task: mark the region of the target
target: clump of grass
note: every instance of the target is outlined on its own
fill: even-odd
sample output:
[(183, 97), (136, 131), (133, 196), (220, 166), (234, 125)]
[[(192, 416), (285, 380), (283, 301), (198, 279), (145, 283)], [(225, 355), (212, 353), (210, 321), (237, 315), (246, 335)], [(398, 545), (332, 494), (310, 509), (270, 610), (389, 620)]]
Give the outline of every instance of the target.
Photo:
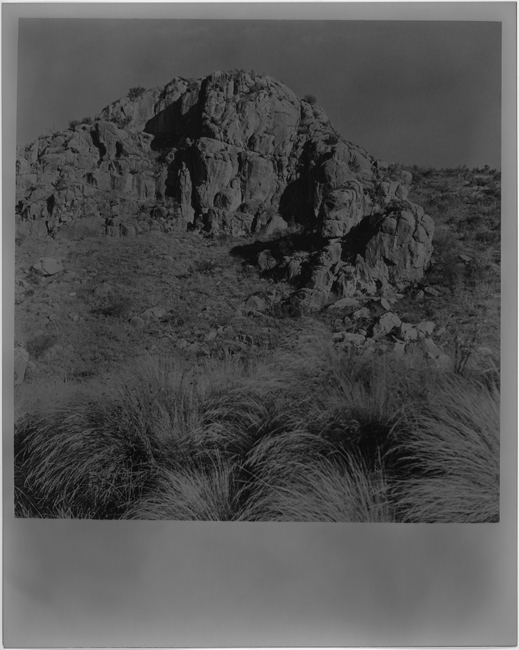
[(18, 477), (17, 486), (19, 501), (33, 510), (33, 516), (50, 516), (59, 508), (68, 508), (79, 517), (98, 518), (117, 517), (154, 485), (160, 471), (166, 467), (183, 467), (197, 457), (196, 430), (191, 424), (197, 413), (193, 403), (192, 385), (185, 383), (183, 374), (153, 363), (138, 365), (140, 377), (127, 372), (120, 375), (115, 382), (112, 377), (57, 402), (55, 408), (29, 410), (17, 423), (15, 437), (15, 459)]
[(280, 521), (494, 521), (498, 512), (499, 460), (497, 391), (447, 372), (433, 372), (425, 367), (405, 368), (401, 361), (335, 352), (317, 334), (298, 341), (297, 350), (276, 355), (275, 359), (210, 360), (193, 367), (178, 359), (141, 361), (89, 387), (69, 391), (51, 405), (44, 399), (18, 416), (15, 436), (17, 515), (55, 517), (68, 513), (70, 517)]
[(18, 424), (15, 438), (16, 482), (19, 503), (32, 510), (33, 516), (54, 516), (57, 510), (66, 509), (78, 517), (103, 518), (115, 516), (138, 497), (152, 478), (155, 465), (151, 443), (127, 417), (119, 406), (99, 397), (95, 402), (85, 397), (41, 417), (35, 416), (26, 417)]
[(124, 519), (172, 520), (226, 521), (234, 519), (236, 487), (233, 476), (233, 467), (228, 464), (216, 464), (211, 468), (206, 470), (189, 468), (179, 471), (166, 471), (162, 473), (154, 491), (139, 501), (125, 513)]
[(416, 465), (421, 475), (402, 483), (399, 487), (398, 505), (403, 521), (411, 522), (470, 523), (499, 521), (499, 494), (500, 476), (499, 453), (499, 397), (496, 390), (476, 384), (471, 385), (456, 378), (445, 381), (441, 389), (431, 396), (428, 404), (423, 410), (413, 432), (402, 444), (410, 464)]
[(323, 439), (301, 431), (281, 438), (262, 441), (251, 456), (248, 469), (254, 489), (239, 515), (240, 520), (255, 521), (374, 522), (393, 520), (388, 488), (381, 472), (371, 472), (359, 461), (351, 459), (347, 466), (325, 458), (328, 445)]

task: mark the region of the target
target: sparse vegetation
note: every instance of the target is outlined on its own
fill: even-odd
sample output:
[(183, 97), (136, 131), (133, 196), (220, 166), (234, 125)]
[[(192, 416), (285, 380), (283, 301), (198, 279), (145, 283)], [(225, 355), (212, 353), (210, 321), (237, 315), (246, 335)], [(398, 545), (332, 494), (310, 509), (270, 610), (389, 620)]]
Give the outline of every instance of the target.
[(111, 295), (106, 304), (96, 309), (95, 313), (108, 317), (117, 318), (128, 318), (131, 312), (133, 305), (131, 297), (124, 295)]
[(66, 188), (67, 184), (67, 182), (64, 177), (60, 176), (52, 185), (56, 191), (60, 191)]
[(32, 338), (27, 342), (26, 347), (27, 351), (33, 358), (37, 359), (41, 357), (47, 350), (57, 343), (57, 339), (55, 335), (43, 333)]
[(83, 124), (88, 125), (92, 125), (94, 120), (90, 117), (85, 117), (80, 120), (73, 120), (69, 121), (69, 129), (74, 130), (78, 126), (82, 125)]
[[(332, 333), (368, 329), (369, 320), (327, 310), (308, 312), (292, 293), (305, 282), (308, 261), (320, 251), (313, 236), (298, 231), (262, 237), (204, 236), (195, 232), (157, 231), (126, 238), (101, 236), (99, 219), (81, 231), (81, 220), (71, 225), (42, 252), (41, 242), (29, 235), (17, 238), (17, 263), (24, 268), (25, 303), (17, 316), (17, 326), (36, 370), (17, 390), (15, 448), (16, 514), (20, 517), (263, 521), (490, 522), (499, 520), (499, 173), (491, 170), (412, 170), (416, 183), (409, 197), (432, 215), (436, 223), (432, 262), (423, 280), (405, 290), (393, 307), (407, 323), (435, 322), (434, 339), (452, 363), (439, 368), (415, 342), (401, 359), (380, 339), (369, 350), (353, 344), (333, 346)], [(290, 282), (278, 279), (277, 267), (261, 274), (255, 262), (264, 250), (280, 262), (300, 253), (301, 268)], [(29, 267), (41, 255), (56, 255), (58, 249), (67, 261), (65, 275), (44, 277)], [(151, 216), (144, 205), (135, 223), (165, 222), (170, 207)], [(242, 311), (243, 302), (251, 295), (264, 302), (264, 310)], [(143, 318), (145, 311), (164, 306), (160, 316)], [(405, 168), (394, 167), (387, 173), (396, 180)], [(95, 292), (104, 283), (111, 284), (111, 292)], [(367, 195), (375, 202), (382, 198), (368, 188)]]
[(329, 134), (326, 138), (326, 144), (333, 146), (339, 142), (339, 138), (337, 134), (331, 133), (333, 134)]
[(115, 115), (110, 118), (110, 121), (115, 124), (118, 128), (124, 128), (128, 126), (131, 122), (132, 120), (131, 116), (127, 116), (120, 114), (122, 115)]
[(145, 87), (140, 86), (136, 86), (129, 89), (128, 96), (129, 99), (133, 100), (137, 99), (143, 95), (146, 91)]
[(354, 154), (353, 154), (350, 159), (348, 163), (349, 168), (355, 173), (361, 172), (360, 171), (361, 167), (358, 159), (356, 155)]

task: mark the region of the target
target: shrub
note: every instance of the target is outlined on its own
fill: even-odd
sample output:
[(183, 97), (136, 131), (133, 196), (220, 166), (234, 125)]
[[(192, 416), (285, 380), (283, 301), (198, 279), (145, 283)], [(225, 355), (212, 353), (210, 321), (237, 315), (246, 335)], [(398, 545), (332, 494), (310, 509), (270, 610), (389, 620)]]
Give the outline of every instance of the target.
[(287, 300), (283, 301), (278, 301), (273, 303), (269, 311), (270, 315), (274, 318), (279, 319), (284, 319), (288, 318), (295, 319), (301, 318), (305, 313), (303, 306), (300, 300)]
[(53, 186), (56, 191), (60, 191), (66, 188), (67, 184), (66, 180), (62, 177), (61, 177), (56, 180), (56, 181), (52, 183)]
[(33, 285), (33, 286), (37, 286), (41, 284), (42, 282), (42, 276), (32, 267), (31, 267), (26, 277), (27, 281)]
[(350, 159), (348, 163), (349, 168), (355, 173), (359, 173), (361, 168), (360, 165), (359, 161), (356, 155), (354, 154), (353, 154)]
[(96, 310), (94, 312), (107, 317), (109, 317), (125, 319), (129, 317), (133, 306), (133, 301), (130, 296), (118, 295), (111, 295), (108, 300), (108, 304)]
[(136, 86), (138, 87), (133, 87), (129, 89), (128, 96), (129, 99), (134, 100), (140, 97), (146, 92), (145, 88), (141, 86)]
[(73, 120), (69, 121), (69, 129), (74, 130), (81, 122), (78, 120)]
[(312, 105), (316, 104), (317, 100), (314, 94), (306, 94), (302, 99)]
[(30, 355), (36, 359), (38, 359), (42, 355), (55, 344), (56, 344), (57, 340), (55, 336), (50, 334), (41, 334), (34, 337), (27, 342), (26, 348)]
[(125, 116), (119, 115), (117, 116), (112, 116), (109, 121), (110, 121), (115, 124), (119, 128), (124, 128), (130, 124), (132, 120), (131, 116)]
[(339, 141), (339, 137), (335, 134), (329, 134), (326, 138), (325, 142), (329, 145), (336, 145)]
[(204, 275), (213, 275), (218, 268), (218, 263), (213, 260), (200, 260), (193, 264), (188, 270), (189, 273), (195, 272)]

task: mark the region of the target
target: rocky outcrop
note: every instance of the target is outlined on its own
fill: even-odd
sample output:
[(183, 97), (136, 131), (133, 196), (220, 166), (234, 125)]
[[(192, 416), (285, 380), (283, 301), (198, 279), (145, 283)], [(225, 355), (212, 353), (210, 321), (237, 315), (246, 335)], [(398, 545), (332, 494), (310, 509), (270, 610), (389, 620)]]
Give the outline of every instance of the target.
[(399, 288), (420, 278), (432, 252), (433, 223), (420, 207), (406, 200), (412, 177), (372, 158), (365, 150), (340, 138), (321, 107), (298, 98), (286, 85), (267, 76), (231, 70), (195, 80), (177, 78), (161, 88), (137, 92), (106, 107), (95, 119), (37, 140), (17, 152), (17, 223), (19, 231), (53, 235), (85, 220), (110, 236), (128, 236), (151, 230), (191, 228), (210, 233), (224, 232), (233, 236), (258, 232), (281, 233), (291, 226), (312, 234), (320, 252), (312, 255), (312, 272), (298, 273), (306, 267), (295, 258), (284, 260), (290, 280), (299, 285), (300, 296), (315, 307), (325, 303), (331, 290), (346, 298), (359, 291), (377, 293), (392, 285)]

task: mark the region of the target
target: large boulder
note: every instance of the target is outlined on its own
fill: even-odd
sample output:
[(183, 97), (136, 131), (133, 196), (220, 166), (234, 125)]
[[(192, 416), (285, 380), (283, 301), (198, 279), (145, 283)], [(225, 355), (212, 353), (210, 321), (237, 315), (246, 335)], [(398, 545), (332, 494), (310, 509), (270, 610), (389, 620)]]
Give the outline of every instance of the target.
[(41, 257), (32, 267), (35, 271), (44, 276), (51, 276), (63, 271), (64, 268), (60, 261), (50, 257)]

